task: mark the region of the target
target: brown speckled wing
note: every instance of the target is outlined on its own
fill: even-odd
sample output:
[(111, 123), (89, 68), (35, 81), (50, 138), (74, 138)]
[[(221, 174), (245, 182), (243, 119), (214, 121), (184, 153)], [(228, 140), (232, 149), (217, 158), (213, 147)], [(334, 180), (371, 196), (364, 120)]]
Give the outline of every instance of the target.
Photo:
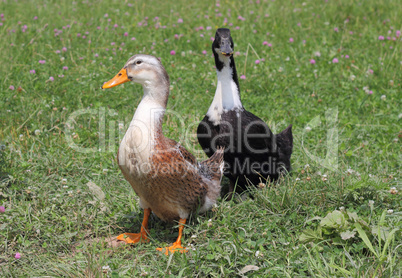
[(186, 161), (195, 166), (197, 165), (197, 161), (194, 155), (192, 154), (180, 144), (173, 140), (168, 138), (164, 138), (163, 148), (166, 149), (174, 151), (175, 150), (181, 154), (181, 155)]
[(166, 138), (167, 140), (156, 145), (151, 160), (152, 168), (151, 172), (147, 174), (148, 178), (148, 184), (150, 184), (154, 191), (157, 191), (159, 196), (159, 210), (173, 210), (175, 205), (183, 210), (190, 211), (196, 210), (199, 205), (203, 204), (207, 190), (207, 186), (202, 180), (199, 174), (197, 164), (195, 157), (184, 148), (172, 140)]

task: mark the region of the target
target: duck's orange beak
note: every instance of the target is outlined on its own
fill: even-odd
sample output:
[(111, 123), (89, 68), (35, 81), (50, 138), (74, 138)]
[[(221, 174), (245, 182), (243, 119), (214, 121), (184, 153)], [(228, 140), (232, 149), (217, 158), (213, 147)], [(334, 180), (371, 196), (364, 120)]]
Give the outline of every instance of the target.
[(101, 89), (105, 89), (114, 87), (123, 83), (130, 81), (130, 80), (127, 75), (127, 70), (123, 68), (124, 69), (120, 70), (118, 74), (113, 78), (107, 82), (102, 85)]

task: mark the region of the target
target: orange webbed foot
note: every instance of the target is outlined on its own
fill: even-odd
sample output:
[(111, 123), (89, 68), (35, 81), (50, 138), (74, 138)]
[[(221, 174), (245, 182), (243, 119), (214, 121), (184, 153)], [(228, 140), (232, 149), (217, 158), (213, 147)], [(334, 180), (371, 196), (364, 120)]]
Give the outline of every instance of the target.
[(149, 240), (147, 236), (148, 219), (151, 212), (151, 209), (147, 208), (148, 209), (144, 209), (144, 216), (140, 233), (124, 233), (120, 235), (115, 239), (122, 241), (123, 241), (128, 244), (134, 244), (140, 242), (148, 242)]
[(165, 255), (169, 255), (169, 253), (179, 252), (181, 253), (185, 253), (189, 251), (179, 243), (175, 242), (172, 246), (164, 248), (157, 248), (156, 250), (163, 252)]
[(179, 234), (177, 240), (174, 242), (172, 246), (164, 248), (157, 248), (156, 250), (163, 252), (165, 255), (169, 255), (169, 252), (172, 253), (176, 252), (185, 253), (189, 251), (187, 249), (181, 245), (181, 239), (184, 226), (186, 222), (186, 219), (180, 219), (179, 224)]
[(146, 234), (140, 233), (124, 233), (115, 238), (118, 240), (123, 241), (128, 244), (134, 244), (140, 242), (148, 242), (149, 240)]

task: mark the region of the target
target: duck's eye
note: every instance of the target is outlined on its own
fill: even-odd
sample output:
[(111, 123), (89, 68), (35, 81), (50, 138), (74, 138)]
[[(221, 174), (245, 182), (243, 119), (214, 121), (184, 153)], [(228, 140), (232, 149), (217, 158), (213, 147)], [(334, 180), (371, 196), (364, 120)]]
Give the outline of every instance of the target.
[(136, 61), (136, 65), (140, 65), (142, 62), (143, 61), (140, 60)]

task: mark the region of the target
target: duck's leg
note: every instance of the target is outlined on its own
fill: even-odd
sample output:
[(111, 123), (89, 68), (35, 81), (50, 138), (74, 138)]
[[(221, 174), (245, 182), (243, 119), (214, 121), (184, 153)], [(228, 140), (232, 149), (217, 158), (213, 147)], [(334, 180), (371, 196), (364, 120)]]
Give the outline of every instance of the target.
[(148, 209), (144, 209), (144, 216), (141, 228), (140, 233), (125, 233), (118, 236), (117, 239), (118, 240), (124, 241), (126, 243), (131, 244), (150, 240), (147, 237), (148, 221), (151, 210), (149, 207)]
[(163, 252), (164, 252), (165, 255), (169, 255), (169, 252), (174, 253), (174, 252), (178, 252), (183, 253), (188, 252), (181, 244), (182, 230), (183, 232), (184, 224), (186, 223), (186, 219), (180, 219), (179, 224), (179, 234), (177, 239), (173, 244), (172, 246), (164, 248), (157, 248), (156, 250)]

